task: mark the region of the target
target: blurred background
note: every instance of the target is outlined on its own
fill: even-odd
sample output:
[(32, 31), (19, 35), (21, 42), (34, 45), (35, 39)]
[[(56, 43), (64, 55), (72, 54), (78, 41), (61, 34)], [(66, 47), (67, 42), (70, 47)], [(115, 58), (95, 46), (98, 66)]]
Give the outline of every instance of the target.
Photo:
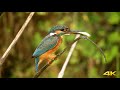
[[(65, 25), (75, 30), (83, 31), (87, 32), (91, 34), (91, 39), (102, 49), (105, 54), (107, 59), (107, 63), (104, 62), (104, 59), (100, 52), (93, 44), (86, 40), (80, 39), (72, 55), (69, 63), (65, 71), (64, 78), (120, 78), (120, 12), (36, 12), (25, 29), (25, 30), (20, 38), (13, 48), (10, 52), (9, 56), (5, 59), (7, 59), (3, 65), (2, 69), (2, 73), (1, 73), (3, 78), (32, 78), (35, 74), (35, 68), (34, 59), (32, 58), (31, 57), (34, 51), (43, 38), (47, 35), (50, 28), (55, 25)], [(0, 17), (0, 57), (3, 57), (2, 56), (15, 37), (21, 27), (25, 21), (29, 14), (29, 12), (4, 12)], [(57, 77), (68, 54), (69, 50), (68, 50), (61, 56), (50, 66), (42, 73), (41, 78), (55, 78)], [(73, 41), (75, 37), (75, 35), (70, 35), (72, 36), (64, 36), (64, 39), (62, 44), (58, 51), (55, 53), (58, 53), (64, 49), (68, 44), (69, 43)], [(106, 72), (107, 71), (116, 71), (116, 75), (108, 76), (102, 74)]]

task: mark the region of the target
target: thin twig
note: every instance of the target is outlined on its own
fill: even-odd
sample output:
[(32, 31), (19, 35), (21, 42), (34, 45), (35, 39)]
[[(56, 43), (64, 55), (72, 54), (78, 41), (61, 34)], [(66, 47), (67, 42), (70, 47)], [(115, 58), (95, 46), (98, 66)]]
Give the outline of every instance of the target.
[[(61, 70), (58, 75), (58, 78), (62, 78), (64, 74), (64, 73), (69, 61), (74, 49), (75, 49), (75, 47), (77, 43), (77, 41), (72, 45), (67, 57)], [(80, 37), (80, 34), (76, 35), (75, 39), (76, 39)]]
[(81, 38), (79, 37), (75, 39), (72, 43), (68, 44), (68, 45), (63, 51), (56, 55), (56, 56), (53, 61), (52, 59), (49, 63), (48, 65), (48, 63), (39, 70), (34, 76), (34, 78), (38, 78), (42, 73), (42, 72), (48, 68), (48, 66), (49, 66), (60, 56), (68, 49), (70, 48), (72, 44), (73, 44)]
[(0, 66), (2, 66), (2, 65), (5, 61), (7, 56), (9, 55), (10, 51), (16, 43), (22, 34), (25, 29), (25, 28), (31, 19), (34, 14), (34, 12), (31, 12), (26, 20), (21, 28), (12, 42), (9, 46), (8, 48), (3, 55), (0, 60)]
[[(97, 46), (98, 49), (100, 49), (100, 52), (103, 54), (104, 58), (106, 60), (106, 58), (103, 52), (102, 49), (100, 49), (92, 40), (87, 37), (88, 36), (88, 34), (86, 35), (86, 33), (82, 33), (82, 34), (78, 32), (78, 35), (76, 37), (76, 39), (72, 43), (68, 44), (68, 46), (60, 54), (58, 54), (58, 56), (56, 56), (56, 58), (53, 60), (50, 61), (50, 63), (45, 65), (44, 67), (43, 67), (39, 70), (38, 73), (35, 74), (34, 78), (38, 78), (46, 68), (47, 69), (48, 66), (50, 66), (57, 59), (58, 56), (62, 55), (65, 51), (71, 47), (71, 49), (66, 60), (65, 60), (65, 62), (58, 76), (58, 78), (62, 78), (64, 74), (64, 71), (65, 71), (67, 65), (71, 55), (72, 55), (72, 53), (76, 45), (76, 44), (74, 44), (75, 42), (82, 38), (82, 39), (86, 39), (88, 40), (91, 42), (95, 45)], [(83, 35), (80, 37), (80, 35)], [(73, 43), (74, 45), (72, 45)], [(71, 47), (71, 45), (73, 46)]]

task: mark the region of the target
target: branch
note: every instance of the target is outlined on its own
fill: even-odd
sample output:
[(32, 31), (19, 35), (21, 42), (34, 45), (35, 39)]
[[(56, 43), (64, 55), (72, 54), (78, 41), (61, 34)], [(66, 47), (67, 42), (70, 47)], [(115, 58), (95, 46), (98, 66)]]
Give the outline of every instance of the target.
[[(58, 78), (62, 78), (64, 74), (66, 68), (71, 56), (74, 49), (76, 45), (77, 41), (72, 45), (72, 46), (67, 57), (63, 66), (59, 74), (58, 73)], [(95, 45), (100, 51), (104, 58), (105, 62), (107, 62), (106, 59), (106, 58), (101, 48), (100, 48), (95, 44), (97, 43), (95, 43), (90, 39), (88, 37), (86, 37), (90, 35), (86, 33), (86, 32), (82, 33), (87, 36), (82, 36), (81, 38), (84, 39), (86, 39)], [(80, 37), (80, 34), (76, 35), (76, 37), (79, 41)]]
[(49, 66), (60, 56), (68, 49), (70, 48), (72, 44), (73, 44), (81, 38), (79, 37), (75, 39), (72, 43), (68, 44), (68, 45), (63, 51), (56, 55), (56, 56), (53, 61), (52, 59), (49, 63), (48, 65), (48, 63), (39, 70), (34, 76), (34, 78), (38, 78), (42, 73), (42, 72), (48, 68), (48, 66)]
[[(68, 63), (73, 52), (73, 50), (74, 50), (77, 43), (77, 41), (72, 45), (67, 57), (63, 66), (61, 70), (58, 75), (58, 78), (62, 78), (63, 76)], [(79, 33), (78, 35), (76, 35), (75, 39), (79, 38), (80, 37)]]
[(47, 69), (47, 67), (51, 65), (57, 58), (65, 52), (66, 48), (61, 52), (62, 53), (57, 54), (55, 58), (49, 62), (49, 65), (48, 63), (41, 68), (35, 75), (34, 78), (37, 78), (41, 75), (43, 71)]
[[(71, 56), (73, 51), (77, 43), (78, 40), (82, 38), (82, 39), (85, 39), (91, 42), (100, 50), (101, 54), (103, 55), (106, 62), (106, 58), (103, 52), (102, 49), (99, 48), (91, 39), (87, 38), (90, 37), (90, 34), (87, 33), (85, 32), (77, 32), (76, 34), (78, 34), (78, 35), (76, 35), (76, 39), (71, 44), (68, 44), (68, 46), (64, 50), (56, 56), (55, 59), (50, 61), (50, 63), (49, 64), (47, 64), (39, 70), (38, 73), (35, 74), (34, 78), (36, 78), (39, 77), (45, 69), (53, 63), (53, 61), (55, 61), (57, 59), (58, 56), (62, 55), (66, 51), (66, 49), (68, 49), (69, 47), (71, 47), (70, 51), (69, 51), (68, 57), (66, 59), (64, 64), (59, 74), (58, 74), (58, 78), (62, 78), (64, 74), (64, 72), (67, 66), (68, 62), (69, 62)], [(83, 35), (80, 37), (80, 35)], [(71, 45), (72, 45), (72, 48)], [(72, 44), (73, 44), (73, 45)]]
[(9, 46), (5, 53), (3, 55), (0, 60), (0, 66), (2, 66), (5, 61), (7, 56), (9, 55), (10, 51), (16, 43), (25, 29), (25, 28), (31, 19), (34, 14), (34, 12), (31, 12), (26, 20), (21, 28), (12, 42)]

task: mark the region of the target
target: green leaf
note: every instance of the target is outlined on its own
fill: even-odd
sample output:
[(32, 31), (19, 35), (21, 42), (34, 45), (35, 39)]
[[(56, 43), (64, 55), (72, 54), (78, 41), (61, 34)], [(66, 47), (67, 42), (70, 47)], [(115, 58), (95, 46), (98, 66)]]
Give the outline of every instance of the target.
[(70, 42), (74, 41), (75, 37), (74, 35), (70, 35), (68, 36), (64, 36), (65, 40)]
[(33, 44), (32, 42), (33, 46), (33, 47), (37, 47), (41, 40), (42, 40), (39, 33), (37, 32), (36, 32), (33, 38)]
[(77, 58), (78, 56), (78, 52), (74, 50), (74, 51), (71, 57), (70, 64), (75, 64), (79, 63), (79, 59)]
[(120, 16), (119, 13), (115, 12), (110, 12), (108, 13), (107, 14), (107, 21), (111, 24), (118, 24), (120, 20)]
[(105, 36), (106, 35), (106, 31), (104, 27), (99, 27), (98, 32), (99, 35), (101, 36)]
[(38, 21), (37, 26), (38, 27), (40, 31), (47, 31), (48, 32), (50, 28), (50, 22), (48, 21)]
[(108, 37), (108, 41), (111, 43), (120, 42), (120, 34), (117, 32), (112, 32)]
[(96, 13), (89, 13), (88, 15), (91, 23), (98, 23), (100, 20), (99, 14), (98, 16)]
[(118, 55), (119, 51), (119, 47), (116, 45), (114, 46), (109, 50), (105, 52), (106, 58), (107, 58), (107, 62), (111, 62), (113, 59), (114, 58)]
[(82, 44), (80, 46), (82, 51), (81, 51), (84, 55), (89, 57), (93, 57), (95, 50), (96, 52), (94, 45), (92, 45), (89, 41), (85, 40), (81, 40), (84, 42), (79, 42)]
[(36, 12), (36, 14), (44, 16), (48, 14), (47, 12)]
[(105, 45), (105, 40), (103, 38), (102, 40), (98, 42), (98, 46), (100, 47), (104, 47)]
[(100, 77), (97, 72), (98, 72), (96, 68), (92, 68), (92, 70), (91, 68), (88, 74), (89, 79), (90, 78), (95, 78), (93, 77), (99, 78), (100, 78)]

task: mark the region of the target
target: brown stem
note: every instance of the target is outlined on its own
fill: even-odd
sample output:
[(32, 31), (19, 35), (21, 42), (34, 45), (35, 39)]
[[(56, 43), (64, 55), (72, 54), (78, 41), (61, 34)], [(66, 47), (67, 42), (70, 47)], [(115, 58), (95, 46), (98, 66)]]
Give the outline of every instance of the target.
[[(77, 41), (73, 44), (72, 45), (66, 59), (63, 65), (61, 70), (58, 75), (58, 78), (62, 78), (64, 74), (65, 70), (67, 66), (71, 56), (76, 46), (77, 42)], [(80, 35), (78, 33), (75, 38), (76, 39), (80, 37)]]
[(2, 77), (1, 73), (2, 69), (2, 66), (10, 52), (14, 45), (16, 44), (23, 32), (30, 21), (32, 17), (34, 14), (34, 12), (31, 12), (26, 20), (21, 28), (12, 42), (7, 49), (3, 55), (0, 60), (0, 77)]
[(31, 12), (25, 22), (21, 28), (12, 42), (9, 46), (8, 48), (3, 55), (0, 60), (0, 66), (2, 66), (2, 65), (5, 61), (7, 56), (9, 55), (10, 51), (17, 42), (20, 37), (25, 29), (25, 28), (28, 24), (34, 14), (34, 12)]

